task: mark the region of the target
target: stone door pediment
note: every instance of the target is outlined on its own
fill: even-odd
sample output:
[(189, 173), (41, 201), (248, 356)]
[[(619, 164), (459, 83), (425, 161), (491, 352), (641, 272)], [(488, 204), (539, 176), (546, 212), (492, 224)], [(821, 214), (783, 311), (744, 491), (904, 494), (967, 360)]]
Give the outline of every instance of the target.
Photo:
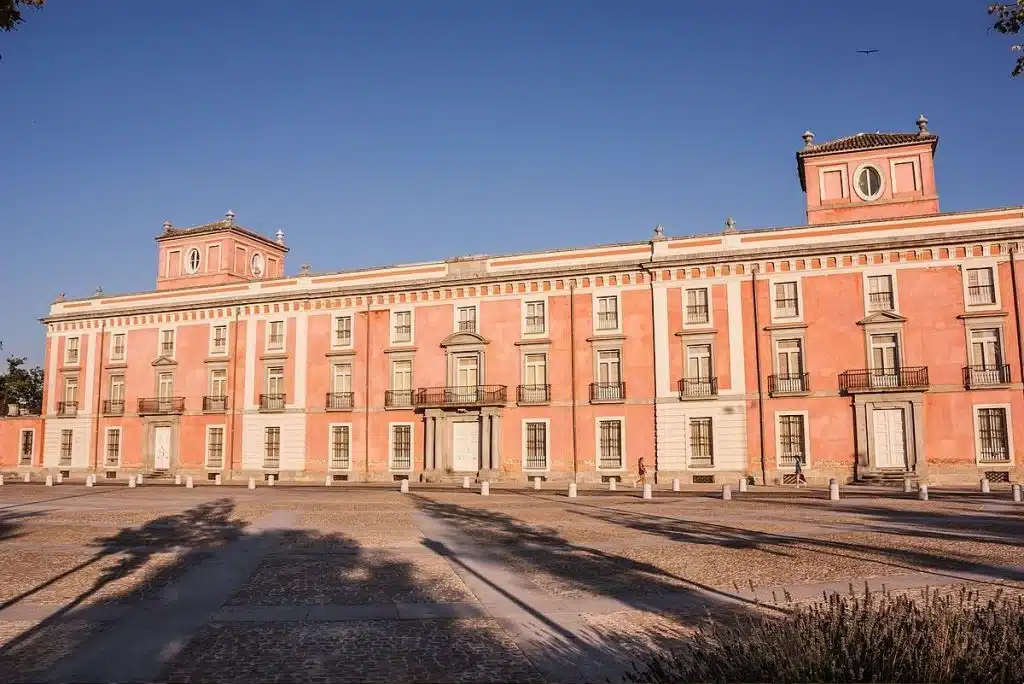
[(441, 341), (440, 346), (445, 348), (454, 347), (474, 347), (489, 344), (489, 340), (474, 332), (460, 331), (451, 334)]
[(858, 321), (858, 325), (865, 326), (891, 324), (900, 324), (905, 322), (906, 318), (894, 312), (888, 311), (877, 311)]

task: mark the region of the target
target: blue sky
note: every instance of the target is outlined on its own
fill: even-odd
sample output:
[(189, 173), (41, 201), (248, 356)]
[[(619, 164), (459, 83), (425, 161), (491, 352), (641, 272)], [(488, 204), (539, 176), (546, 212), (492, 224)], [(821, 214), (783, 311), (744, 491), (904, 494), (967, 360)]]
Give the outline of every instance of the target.
[[(644, 239), (658, 222), (671, 234), (717, 231), (730, 214), (741, 227), (800, 224), (805, 217), (793, 156), (807, 127), (821, 140), (866, 130), (910, 130), (922, 111), (939, 135), (938, 182), (944, 211), (1024, 203), (1020, 175), (1024, 138), (1015, 133), (1024, 103), (1024, 79), (1010, 80), (1010, 40), (989, 32), (984, 0), (834, 3), (808, 0), (715, 2), (574, 0), (439, 0), (144, 2), (50, 0), (15, 33), (0, 35), (0, 115), (6, 126), (0, 162), (0, 210), (6, 255), (0, 274), (0, 336), (7, 351), (41, 360), (43, 329), (36, 321), (57, 293), (86, 297), (100, 284), (108, 293), (151, 289), (157, 268), (154, 238), (165, 218), (182, 227), (215, 220), (232, 208), (242, 224), (268, 234), (282, 228), (290, 248), (289, 273), (308, 261), (318, 271), (482, 253), (499, 253)], [(868, 58), (854, 52), (861, 47), (881, 50)]]

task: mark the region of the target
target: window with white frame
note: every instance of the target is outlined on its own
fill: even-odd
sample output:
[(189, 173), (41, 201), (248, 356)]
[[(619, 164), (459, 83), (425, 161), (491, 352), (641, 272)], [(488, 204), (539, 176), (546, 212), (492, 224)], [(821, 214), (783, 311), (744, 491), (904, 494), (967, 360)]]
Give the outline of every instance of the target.
[(171, 372), (158, 373), (157, 384), (157, 396), (161, 399), (169, 399), (173, 397), (174, 377)]
[(126, 333), (116, 333), (111, 336), (111, 342), (110, 361), (124, 361), (126, 357)]
[(125, 397), (125, 375), (111, 375), (109, 382), (109, 391), (108, 396), (111, 403), (117, 405), (113, 408), (120, 408), (123, 412), (123, 405)]
[(173, 357), (175, 349), (175, 330), (162, 330), (160, 334), (160, 355), (164, 357)]
[(209, 389), (210, 397), (215, 398), (223, 398), (227, 396), (227, 370), (222, 367), (217, 369), (211, 369), (209, 380)]
[(868, 310), (872, 312), (879, 311), (892, 311), (895, 307), (894, 289), (892, 276), (887, 274), (880, 275), (867, 276), (868, 288)]
[(967, 303), (971, 306), (996, 304), (996, 294), (992, 268), (967, 268)]
[(616, 330), (619, 326), (618, 297), (614, 296), (601, 296), (597, 298), (597, 330)]
[(350, 468), (350, 426), (346, 425), (332, 425), (330, 429), (330, 468), (334, 470), (346, 470)]
[(391, 466), (393, 470), (411, 470), (412, 466), (412, 428), (410, 424), (392, 425), (392, 441)]
[(621, 370), (621, 354), (619, 350), (615, 349), (610, 349), (606, 350), (599, 350), (597, 354), (598, 376), (597, 380), (599, 384), (604, 387), (617, 387), (621, 382), (622, 375)]
[(334, 328), (333, 347), (348, 347), (352, 346), (352, 316), (340, 316), (334, 319)]
[(530, 301), (525, 303), (525, 332), (528, 334), (543, 334), (546, 330), (546, 309), (544, 301)]
[(207, 441), (206, 468), (215, 470), (223, 468), (224, 462), (224, 443), (225, 431), (223, 427), (219, 426), (209, 426), (207, 433)]
[(32, 465), (32, 460), (34, 455), (35, 433), (32, 429), (26, 429), (21, 431), (20, 437), (19, 458), (19, 466), (28, 466)]
[(548, 425), (546, 421), (525, 421), (524, 425), (525, 437), (525, 470), (545, 470), (548, 466), (547, 433)]
[(777, 360), (777, 372), (772, 390), (776, 392), (801, 392), (806, 391), (803, 351), (803, 341), (797, 337), (792, 339), (781, 339), (776, 342)]
[(872, 201), (880, 197), (884, 188), (884, 180), (881, 172), (877, 167), (872, 164), (864, 164), (855, 171), (854, 188), (860, 198), (866, 201)]
[(984, 463), (993, 463), (1006, 462), (1010, 461), (1009, 442), (1007, 428), (1007, 413), (1005, 408), (999, 407), (995, 408), (976, 408), (977, 414), (979, 460)]
[(285, 393), (284, 380), (284, 367), (275, 366), (267, 368), (266, 394), (270, 397), (279, 398), (283, 398)]
[(800, 312), (798, 284), (794, 281), (783, 282), (775, 283), (774, 290), (775, 316), (778, 318), (789, 318), (798, 317)]
[(407, 359), (393, 361), (392, 367), (391, 390), (408, 391), (412, 389), (412, 361)]
[(212, 333), (211, 352), (213, 354), (223, 354), (227, 353), (227, 325), (217, 325), (213, 327)]
[(70, 467), (72, 464), (73, 440), (73, 431), (70, 429), (62, 429), (61, 436), (59, 458), (59, 466), (64, 467)]
[(689, 419), (690, 441), (690, 461), (691, 467), (698, 468), (714, 467), (713, 422), (709, 416)]
[(781, 466), (793, 468), (798, 460), (802, 465), (807, 465), (806, 430), (804, 414), (785, 414), (778, 416), (777, 421), (778, 426), (779, 460)]
[(73, 407), (77, 405), (78, 380), (78, 376), (70, 376), (65, 378), (64, 389), (64, 402)]
[(687, 324), (703, 324), (710, 322), (710, 316), (708, 290), (707, 288), (686, 289), (686, 303), (685, 320)]
[(974, 368), (981, 371), (994, 370), (1002, 365), (1002, 359), (999, 329), (975, 329), (970, 331), (971, 345), (971, 363)]
[(412, 341), (412, 311), (399, 311), (393, 313), (393, 342), (400, 343), (407, 343)]
[(188, 274), (195, 274), (200, 270), (201, 262), (201, 255), (198, 248), (193, 247), (187, 251), (185, 259), (185, 272)]
[(882, 375), (895, 374), (899, 367), (899, 343), (897, 334), (886, 333), (888, 334), (875, 334), (870, 337), (872, 372), (876, 375)]
[(66, 339), (65, 358), (65, 364), (72, 365), (78, 364), (80, 359), (79, 350), (79, 337), (70, 337)]
[(106, 431), (106, 443), (105, 466), (109, 468), (115, 468), (120, 465), (121, 451), (121, 432), (120, 428), (108, 428)]
[(263, 467), (266, 469), (278, 469), (280, 466), (281, 442), (281, 434), (280, 427), (266, 427), (264, 436), (265, 450)]
[(519, 400), (525, 402), (543, 402), (549, 400), (549, 392), (547, 366), (547, 355), (543, 353), (526, 353), (524, 357), (524, 380)]
[(349, 363), (340, 363), (334, 365), (332, 369), (332, 392), (339, 393), (348, 394), (352, 392), (352, 365)]
[(476, 306), (466, 306), (464, 307), (459, 307), (457, 313), (457, 328), (459, 332), (477, 332), (477, 310)]
[(599, 467), (603, 469), (621, 469), (623, 465), (623, 427), (621, 419), (600, 419), (598, 423)]
[(269, 321), (267, 345), (267, 348), (271, 350), (282, 350), (284, 347), (285, 331), (285, 325), (284, 321)]

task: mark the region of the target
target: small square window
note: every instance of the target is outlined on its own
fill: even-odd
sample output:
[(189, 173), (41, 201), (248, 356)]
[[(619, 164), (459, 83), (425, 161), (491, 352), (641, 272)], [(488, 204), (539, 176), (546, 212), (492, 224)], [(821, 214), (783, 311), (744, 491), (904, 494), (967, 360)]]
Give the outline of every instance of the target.
[(614, 330), (618, 329), (619, 325), (618, 298), (615, 296), (603, 296), (597, 298), (597, 330)]
[(992, 268), (973, 268), (967, 270), (967, 298), (969, 306), (988, 305), (996, 303), (996, 293)]

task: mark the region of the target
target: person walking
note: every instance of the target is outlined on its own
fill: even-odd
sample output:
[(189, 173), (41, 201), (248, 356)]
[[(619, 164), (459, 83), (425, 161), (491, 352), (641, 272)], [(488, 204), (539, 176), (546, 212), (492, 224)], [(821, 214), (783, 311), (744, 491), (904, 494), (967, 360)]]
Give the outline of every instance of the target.
[(798, 458), (795, 461), (795, 465), (796, 487), (798, 488), (802, 485), (806, 487), (807, 482), (802, 470), (802, 459)]
[(647, 470), (644, 461), (644, 457), (642, 456), (638, 458), (637, 465), (637, 469), (638, 475), (634, 482), (634, 488), (639, 484), (645, 484), (646, 480)]

